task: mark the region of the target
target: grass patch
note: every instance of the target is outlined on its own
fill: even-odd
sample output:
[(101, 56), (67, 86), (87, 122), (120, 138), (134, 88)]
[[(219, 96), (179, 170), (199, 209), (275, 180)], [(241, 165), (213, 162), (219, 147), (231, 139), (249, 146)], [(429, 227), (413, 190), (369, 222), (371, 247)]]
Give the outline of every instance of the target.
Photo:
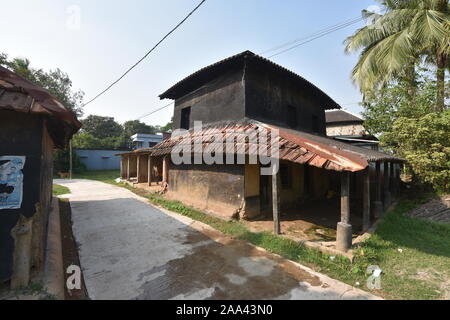
[(413, 200), (407, 199), (402, 201), (390, 212), (386, 215), (383, 221), (379, 226), (375, 235), (365, 241), (358, 254), (359, 264), (364, 266), (370, 264), (377, 264), (383, 269), (382, 288), (387, 298), (416, 299), (440, 299), (449, 298), (450, 282), (450, 225), (411, 218), (403, 214), (429, 200), (429, 196)]
[(58, 196), (62, 195), (69, 194), (71, 193), (69, 189), (66, 187), (56, 184), (54, 184), (53, 187), (53, 196)]

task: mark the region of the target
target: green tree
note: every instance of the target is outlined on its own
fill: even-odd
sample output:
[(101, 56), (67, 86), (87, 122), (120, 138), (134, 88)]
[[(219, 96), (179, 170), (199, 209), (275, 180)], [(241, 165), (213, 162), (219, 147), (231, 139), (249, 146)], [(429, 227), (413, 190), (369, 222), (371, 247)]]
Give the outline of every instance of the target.
[(127, 148), (126, 144), (127, 142), (123, 136), (108, 137), (103, 139), (95, 137), (87, 132), (83, 132), (76, 134), (73, 138), (73, 147), (77, 149), (111, 149), (115, 150)]
[(379, 90), (368, 95), (363, 104), (366, 129), (372, 134), (378, 135), (383, 149), (393, 153), (407, 160), (406, 168), (408, 172), (413, 174), (415, 181), (431, 185), (437, 190), (443, 191), (448, 190), (448, 178), (450, 166), (450, 133), (449, 110), (434, 112), (436, 96), (436, 82), (434, 78), (430, 78), (426, 69), (418, 73), (415, 94), (410, 95), (408, 81), (391, 82)]
[(173, 116), (171, 120), (171, 121), (167, 123), (167, 124), (163, 126), (158, 126), (160, 125), (155, 126), (155, 130), (158, 132), (171, 132), (173, 129)]
[(155, 131), (155, 127), (151, 126), (139, 121), (140, 120), (133, 120), (129, 121), (126, 121), (123, 125), (124, 134), (126, 137), (130, 137), (135, 134), (139, 133), (148, 134), (155, 134), (156, 130)]
[(450, 109), (442, 112), (434, 112), (418, 118), (399, 117), (394, 123), (390, 132), (386, 133), (383, 137), (383, 142), (395, 147), (396, 153), (403, 157), (416, 176), (421, 182), (430, 184), (437, 190), (443, 192), (450, 192)]
[(67, 108), (71, 109), (79, 118), (83, 113), (83, 104), (84, 92), (80, 90), (74, 91), (72, 87), (72, 82), (68, 75), (59, 69), (51, 70), (47, 72), (41, 69), (35, 69), (30, 66), (30, 60), (21, 58), (8, 59), (7, 55), (3, 53), (0, 53), (0, 65), (13, 71), (48, 91), (60, 102)]
[[(53, 153), (54, 173), (55, 175), (62, 171), (64, 173), (69, 172), (70, 164), (69, 159), (70, 161), (70, 152), (67, 148), (66, 150), (55, 150), (54, 155)], [(86, 167), (81, 161), (79, 157), (76, 153), (73, 153), (72, 156), (73, 173), (81, 173), (86, 171)]]
[(448, 0), (379, 0), (385, 11), (384, 15), (363, 11), (363, 15), (368, 19), (368, 25), (360, 29), (353, 35), (346, 39), (346, 52), (352, 52), (362, 50), (359, 60), (352, 73), (353, 80), (359, 85), (362, 92), (366, 94), (381, 87), (393, 79), (403, 76), (409, 78), (410, 82), (414, 82), (414, 73), (415, 65), (423, 59), (435, 66), (437, 87), (435, 106), (436, 111), (443, 110), (445, 106), (445, 69), (449, 67), (450, 47), (450, 29), (449, 6)]
[(107, 117), (95, 115), (89, 115), (88, 117), (82, 120), (83, 128), (82, 126), (82, 131), (88, 133), (93, 136), (97, 138), (102, 139), (110, 137), (117, 137), (123, 135), (123, 128), (119, 123), (115, 121), (113, 117)]
[[(433, 111), (433, 106), (435, 105), (436, 93), (436, 81), (430, 78), (427, 71), (423, 70), (417, 77), (415, 85), (415, 95), (410, 95), (410, 84), (408, 80), (403, 80), (390, 82), (377, 91), (373, 91), (367, 94), (363, 103), (364, 111), (362, 113), (365, 119), (365, 128), (373, 135), (382, 136), (384, 133), (391, 132), (394, 122), (400, 117), (417, 118), (421, 117)], [(391, 149), (391, 145), (385, 143), (384, 148)]]

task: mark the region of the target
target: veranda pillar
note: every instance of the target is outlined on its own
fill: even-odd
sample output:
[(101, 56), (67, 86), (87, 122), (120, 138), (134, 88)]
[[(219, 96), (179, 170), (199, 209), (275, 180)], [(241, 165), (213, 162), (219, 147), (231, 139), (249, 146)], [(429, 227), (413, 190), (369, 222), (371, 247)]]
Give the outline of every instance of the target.
[(336, 246), (337, 250), (341, 251), (346, 252), (351, 248), (352, 244), (352, 227), (350, 223), (350, 172), (342, 172), (341, 177), (341, 221), (338, 223), (337, 228)]
[(272, 194), (273, 200), (272, 198), (273, 208), (274, 233), (278, 235), (281, 234), (280, 217), (280, 181), (279, 164), (274, 164), (273, 166), (272, 183)]

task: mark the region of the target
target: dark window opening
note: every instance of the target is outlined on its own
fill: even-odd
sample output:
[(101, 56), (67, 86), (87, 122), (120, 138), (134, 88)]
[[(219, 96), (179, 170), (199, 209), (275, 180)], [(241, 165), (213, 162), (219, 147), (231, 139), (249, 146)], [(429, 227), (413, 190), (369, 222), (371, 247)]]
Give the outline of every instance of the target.
[(292, 128), (296, 128), (298, 126), (297, 115), (297, 109), (293, 106), (289, 106), (291, 105), (287, 106), (287, 122), (288, 126)]
[(312, 131), (316, 133), (320, 132), (319, 131), (319, 124), (318, 117), (316, 115), (312, 115)]
[(153, 146), (157, 145), (157, 142), (148, 142), (149, 147), (153, 147)]
[(188, 130), (190, 127), (190, 121), (191, 107), (186, 107), (181, 110), (181, 115), (180, 128)]
[(291, 189), (292, 187), (292, 181), (291, 166), (290, 166), (286, 164), (281, 164), (280, 167), (280, 172), (281, 184), (283, 189)]

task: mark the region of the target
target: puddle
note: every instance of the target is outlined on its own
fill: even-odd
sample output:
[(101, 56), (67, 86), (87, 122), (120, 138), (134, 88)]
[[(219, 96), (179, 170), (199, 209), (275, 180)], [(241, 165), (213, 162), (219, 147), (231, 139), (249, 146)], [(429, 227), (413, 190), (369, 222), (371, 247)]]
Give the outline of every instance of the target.
[(192, 245), (191, 252), (183, 257), (170, 261), (166, 264), (148, 271), (140, 275), (141, 279), (149, 278), (141, 287), (143, 293), (136, 299), (183, 299), (187, 298), (196, 299), (269, 299), (287, 294), (294, 288), (303, 288), (298, 282), (307, 282), (311, 286), (318, 286), (323, 285), (318, 277), (314, 276), (290, 262), (282, 260), (241, 241), (235, 240), (228, 240), (226, 244), (213, 241), (203, 234), (190, 228), (186, 228), (187, 236), (183, 245)]

